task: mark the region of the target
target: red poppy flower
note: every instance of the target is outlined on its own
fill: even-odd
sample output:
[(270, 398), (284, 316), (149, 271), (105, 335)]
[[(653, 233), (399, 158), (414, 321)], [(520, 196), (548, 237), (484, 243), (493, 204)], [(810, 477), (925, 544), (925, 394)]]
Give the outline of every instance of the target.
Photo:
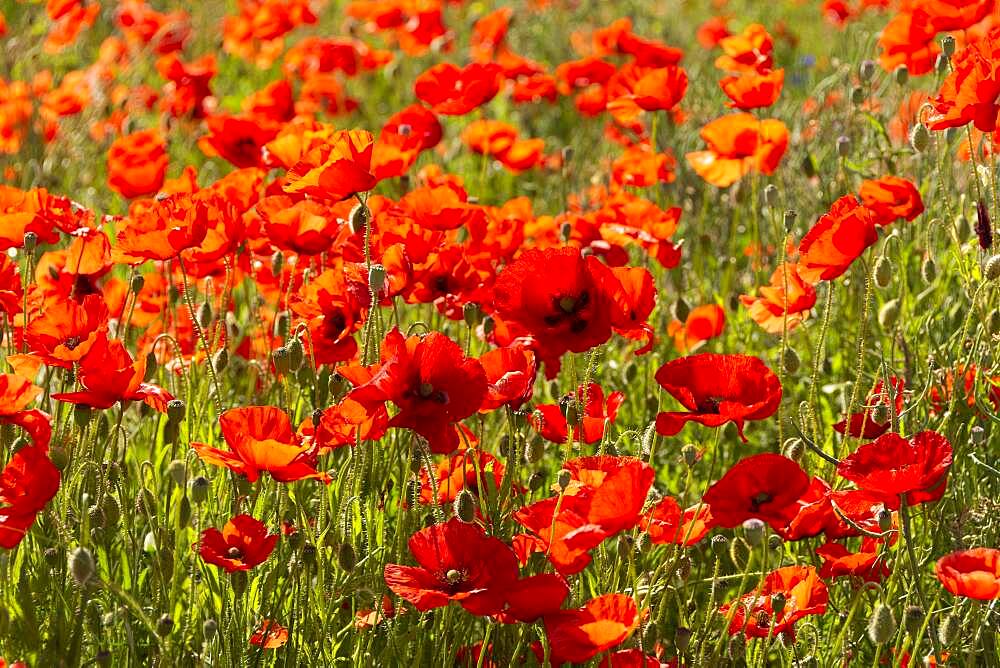
[(611, 296), (616, 306), (612, 313), (612, 326), (615, 332), (634, 340), (645, 340), (645, 345), (635, 351), (636, 356), (650, 352), (654, 343), (654, 334), (651, 327), (647, 321), (657, 303), (657, 290), (652, 274), (645, 267), (612, 267), (611, 271), (616, 281), (611, 283)]
[(634, 457), (594, 456), (571, 460), (564, 465), (571, 475), (571, 482), (561, 497), (551, 497), (526, 506), (515, 513), (515, 520), (535, 534), (526, 543), (545, 554), (561, 574), (568, 575), (581, 571), (591, 560), (588, 552), (606, 539), (637, 524), (655, 473), (649, 465)]
[(487, 393), (479, 412), (487, 412), (505, 405), (515, 410), (531, 398), (536, 374), (536, 362), (534, 353), (522, 346), (516, 345), (489, 351), (479, 357), (479, 361), (483, 368), (487, 379)]
[(5, 313), (10, 320), (21, 311), (23, 303), (23, 290), (18, 263), (4, 253), (0, 253), (0, 313)]
[(408, 542), (410, 552), (419, 565), (415, 567), (396, 564), (386, 564), (383, 577), (390, 590), (412, 604), (421, 612), (448, 605), (450, 601), (457, 601), (469, 612), (476, 615), (489, 615), (498, 613), (503, 609), (507, 590), (518, 578), (517, 558), (511, 548), (495, 537), (487, 536), (478, 525), (464, 523), (455, 517), (446, 522), (423, 529), (412, 535)]
[(829, 542), (816, 548), (816, 554), (824, 561), (818, 574), (825, 579), (846, 576), (856, 577), (866, 582), (882, 582), (891, 574), (891, 570), (880, 552), (879, 542), (871, 537), (864, 537), (858, 552), (852, 552), (841, 543)]
[(501, 271), (494, 286), (494, 305), (500, 316), (524, 327), (552, 357), (560, 357), (564, 351), (583, 352), (610, 339), (614, 309), (611, 297), (616, 282), (609, 269), (593, 256), (584, 257), (578, 248), (529, 249)]
[(311, 435), (321, 454), (340, 447), (355, 445), (358, 439), (362, 441), (377, 441), (384, 436), (388, 428), (389, 417), (384, 405), (380, 405), (369, 408), (348, 397), (344, 397), (340, 402), (322, 411), (318, 425), (312, 425), (311, 419), (300, 427), (299, 433), (303, 435), (303, 426), (311, 427)]
[(253, 119), (227, 115), (216, 115), (205, 119), (209, 133), (198, 141), (199, 148), (208, 156), (220, 156), (238, 168), (257, 167), (262, 166), (262, 153), (264, 145), (274, 139), (280, 126), (264, 119)]
[(649, 534), (652, 544), (674, 544), (688, 546), (696, 544), (705, 537), (714, 525), (714, 520), (709, 505), (700, 504), (682, 511), (674, 497), (666, 496), (641, 517), (640, 527)]
[(935, 110), (927, 119), (928, 128), (934, 130), (965, 126), (971, 122), (975, 128), (985, 133), (995, 131), (1000, 115), (1000, 87), (997, 83), (997, 58), (1000, 53), (1000, 31), (995, 26), (981, 40), (973, 41), (955, 54), (951, 60), (952, 70), (942, 84), (937, 96), (931, 102)]
[(26, 232), (36, 233), (39, 244), (50, 244), (58, 241), (60, 231), (70, 233), (82, 226), (94, 214), (76, 205), (68, 198), (50, 194), (43, 188), (35, 188), (25, 191), (0, 184), (0, 251), (22, 247)]
[(841, 461), (837, 470), (839, 475), (853, 482), (861, 488), (888, 495), (906, 495), (906, 502), (911, 505), (938, 500), (944, 494), (948, 471), (953, 461), (952, 446), (944, 436), (932, 431), (924, 431), (906, 439), (894, 433), (885, 434), (873, 442), (861, 446)]
[(207, 235), (212, 211), (218, 204), (218, 199), (209, 192), (201, 193), (179, 193), (152, 200), (142, 200), (130, 209), (130, 214), (117, 234), (117, 241), (112, 254), (113, 261), (139, 265), (146, 260), (167, 260), (178, 256), (182, 251), (198, 247), (204, 242)]
[(433, 453), (449, 453), (459, 448), (459, 437), (455, 427), (456, 423), (478, 411), (487, 392), (487, 380), (481, 364), (475, 359), (465, 357), (459, 345), (442, 333), (433, 332), (422, 338), (418, 336), (405, 337), (395, 327), (384, 339), (380, 364), (361, 373), (352, 368), (343, 368), (339, 371), (357, 385), (349, 397), (367, 406), (391, 400), (399, 409), (388, 426), (411, 429), (427, 439)]
[(364, 129), (336, 132), (328, 142), (309, 150), (296, 164), (289, 168), (284, 189), (289, 194), (308, 195), (315, 198), (339, 201), (360, 193), (370, 191), (378, 181), (371, 172), (371, 163), (375, 137)]
[(223, 569), (228, 573), (247, 571), (267, 560), (279, 540), (279, 534), (268, 534), (266, 525), (258, 520), (246, 514), (241, 514), (229, 520), (221, 532), (213, 527), (203, 530), (198, 550), (200, 555), (205, 562)]
[(557, 574), (543, 573), (537, 575), (525, 577), (512, 584), (506, 595), (505, 608), (497, 618), (504, 623), (524, 622), (529, 624), (546, 615), (557, 612), (569, 594), (569, 589), (564, 578)]
[(276, 649), (286, 645), (288, 638), (288, 631), (286, 628), (274, 621), (265, 619), (261, 623), (257, 630), (253, 633), (250, 639), (250, 644), (267, 649)]
[(626, 149), (622, 155), (612, 163), (612, 180), (618, 184), (642, 188), (649, 187), (661, 182), (669, 183), (677, 179), (674, 171), (676, 161), (671, 154), (654, 152), (648, 143), (640, 143)]
[(80, 304), (71, 300), (62, 300), (47, 304), (42, 314), (31, 319), (24, 336), (31, 356), (50, 366), (69, 368), (84, 357), (107, 330), (108, 311), (101, 295), (87, 295)]
[(268, 239), (276, 248), (310, 256), (323, 253), (331, 248), (339, 231), (343, 224), (343, 220), (337, 216), (333, 209), (322, 202), (314, 200), (304, 200), (296, 201), (286, 195), (278, 195), (263, 198), (257, 205), (255, 209), (263, 221), (264, 230)]
[(802, 323), (808, 316), (816, 301), (816, 291), (812, 284), (804, 280), (799, 273), (799, 265), (795, 263), (785, 263), (772, 273), (768, 285), (759, 287), (757, 296), (741, 295), (740, 301), (748, 310), (750, 317), (768, 333), (781, 334), (786, 328), (790, 331)]
[(425, 466), (420, 471), (420, 502), (427, 505), (435, 503), (443, 505), (453, 502), (461, 490), (467, 490), (478, 497), (481, 489), (489, 489), (491, 484), (498, 490), (503, 479), (505, 467), (501, 460), (484, 451), (470, 448), (439, 463), (434, 470), (435, 479), (432, 484)]
[(147, 130), (120, 137), (111, 145), (108, 155), (108, 184), (110, 188), (124, 197), (132, 198), (156, 193), (163, 184), (168, 163), (168, 157), (165, 142), (157, 130)]
[[(765, 638), (792, 631), (795, 623), (806, 616), (825, 613), (829, 597), (827, 588), (813, 566), (788, 566), (776, 570), (766, 575), (756, 590), (743, 596), (735, 602), (723, 605), (719, 611), (724, 614), (734, 613), (729, 628), (730, 635), (743, 633), (750, 638)], [(779, 613), (774, 610), (773, 602), (775, 594), (782, 594), (786, 603)]]
[(703, 353), (673, 360), (660, 367), (655, 376), (657, 383), (691, 412), (662, 412), (657, 415), (656, 426), (660, 434), (670, 436), (677, 434), (690, 420), (711, 427), (718, 427), (729, 422), (735, 422), (741, 438), (746, 442), (743, 429), (745, 420), (762, 420), (774, 414), (781, 401), (782, 389), (777, 376), (759, 358), (738, 354), (720, 354)]
[(760, 120), (751, 114), (742, 112), (721, 117), (704, 126), (700, 134), (706, 145), (706, 150), (690, 152), (684, 156), (696, 173), (709, 183), (721, 188), (730, 186), (752, 170), (769, 176), (775, 172), (788, 146), (789, 136), (787, 128), (781, 121), (773, 119)]
[(223, 437), (231, 450), (227, 452), (202, 443), (192, 442), (191, 446), (204, 462), (228, 468), (235, 473), (243, 476), (252, 483), (258, 480), (262, 472), (268, 472), (278, 482), (289, 482), (309, 478), (318, 478), (328, 483), (329, 477), (315, 469), (316, 454), (310, 446), (301, 444), (293, 431), (288, 415), (280, 408), (264, 406), (253, 406), (228, 410), (219, 419)]
[(622, 643), (638, 628), (641, 618), (638, 607), (632, 598), (624, 594), (606, 594), (590, 600), (580, 609), (559, 611), (545, 616), (543, 620), (550, 647), (552, 665), (560, 665), (565, 662), (584, 663), (598, 654)]
[(781, 455), (770, 453), (763, 453), (741, 459), (706, 491), (702, 500), (710, 506), (712, 515), (717, 525), (730, 528), (738, 526), (748, 519), (759, 519), (778, 529), (786, 526), (799, 510), (797, 502), (810, 486), (810, 478), (795, 461)]
[(919, 76), (932, 71), (941, 49), (935, 38), (938, 32), (931, 23), (930, 17), (924, 9), (915, 6), (908, 9), (900, 9), (883, 29), (879, 37), (878, 44), (882, 50), (878, 61), (886, 71), (892, 71), (901, 66), (905, 66), (911, 75)]
[(935, 574), (946, 590), (955, 595), (980, 600), (992, 600), (1000, 598), (1000, 549), (980, 547), (967, 550), (954, 552), (939, 559), (935, 565)]
[(933, 28), (938, 32), (943, 32), (963, 30), (971, 27), (983, 20), (991, 12), (995, 0), (931, 0), (926, 0), (920, 3), (920, 8), (927, 13)]
[(49, 459), (46, 450), (48, 445), (47, 441), (21, 448), (11, 458), (0, 475), (0, 547), (11, 550), (19, 544), (33, 524), (36, 517), (56, 494), (60, 485), (60, 472)]
[(13, 374), (0, 374), (0, 416), (11, 416), (23, 410), (43, 393), (42, 389), (23, 377)]
[[(905, 383), (903, 379), (892, 377), (890, 381), (891, 389), (885, 389), (883, 381), (879, 381), (868, 397), (863, 411), (859, 413), (853, 413), (847, 419), (835, 424), (833, 429), (842, 434), (846, 433), (855, 438), (873, 439), (881, 436), (887, 432), (891, 425), (891, 415), (889, 407), (894, 405), (895, 414), (899, 415), (903, 409), (905, 396)], [(876, 407), (885, 407), (884, 418), (880, 421), (875, 418), (875, 411)]]
[(462, 68), (450, 63), (439, 63), (418, 76), (414, 84), (414, 90), (418, 99), (429, 105), (435, 113), (447, 115), (463, 115), (491, 100), (498, 93), (501, 76), (501, 68), (493, 63), (472, 63)]
[(566, 443), (568, 438), (568, 424), (563, 405), (571, 406), (575, 414), (582, 407), (582, 413), (573, 426), (573, 437), (575, 441), (591, 444), (601, 440), (604, 435), (606, 422), (614, 423), (617, 417), (618, 410), (625, 399), (624, 393), (616, 391), (609, 394), (606, 401), (603, 389), (597, 383), (591, 383), (586, 387), (580, 386), (575, 393), (568, 394), (559, 405), (549, 404), (539, 405), (534, 408), (539, 415), (532, 415), (532, 426), (545, 439), (558, 444)]
[(427, 150), (436, 146), (442, 138), (442, 127), (437, 117), (433, 112), (418, 104), (412, 104), (389, 117), (386, 123), (380, 132), (379, 141), (403, 147), (415, 147), (421, 150)]
[(144, 382), (146, 370), (146, 358), (142, 357), (135, 362), (120, 339), (109, 340), (106, 333), (102, 333), (95, 344), (79, 364), (78, 379), (84, 389), (76, 392), (53, 394), (51, 398), (73, 404), (88, 406), (98, 409), (106, 409), (118, 402), (141, 401), (161, 412), (166, 413), (168, 403), (174, 397), (158, 386)]
[(859, 194), (863, 205), (872, 211), (876, 217), (876, 224), (884, 226), (900, 219), (912, 221), (924, 211), (924, 205), (919, 192), (911, 181), (896, 176), (888, 176), (875, 180), (866, 180), (862, 182)]
[(799, 248), (798, 272), (802, 279), (813, 284), (822, 280), (832, 280), (842, 275), (859, 256), (879, 238), (876, 230), (877, 218), (873, 211), (860, 204), (853, 195), (845, 195), (834, 202), (829, 211), (821, 216), (801, 241)]
[(769, 107), (776, 102), (782, 90), (784, 81), (784, 68), (762, 72), (751, 71), (738, 76), (730, 76), (722, 79), (719, 84), (729, 100), (726, 104), (728, 107), (749, 110)]

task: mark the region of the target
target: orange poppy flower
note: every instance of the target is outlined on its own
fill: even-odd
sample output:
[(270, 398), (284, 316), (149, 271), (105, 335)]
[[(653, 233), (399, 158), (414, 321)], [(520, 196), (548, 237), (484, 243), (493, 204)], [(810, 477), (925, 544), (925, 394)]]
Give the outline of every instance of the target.
[(517, 140), (518, 132), (515, 127), (505, 122), (487, 119), (480, 119), (467, 124), (461, 134), (461, 138), (468, 148), (477, 153), (491, 156), (499, 154), (507, 150)]
[(654, 152), (648, 143), (640, 143), (626, 149), (624, 153), (612, 163), (612, 178), (617, 184), (638, 187), (649, 187), (659, 182), (672, 183), (676, 177), (674, 170), (676, 161), (671, 154)]
[(558, 611), (544, 616), (543, 620), (550, 647), (552, 665), (561, 665), (565, 663), (584, 663), (596, 655), (622, 643), (638, 628), (641, 620), (640, 612), (633, 598), (624, 594), (606, 594), (590, 600), (580, 609)]
[(759, 287), (757, 296), (743, 295), (739, 299), (748, 310), (750, 317), (766, 331), (773, 334), (781, 334), (786, 327), (790, 331), (799, 325), (808, 317), (810, 311), (816, 302), (816, 291), (812, 284), (804, 280), (800, 274), (798, 264), (790, 262), (778, 267), (772, 274), (768, 285)]
[(827, 213), (823, 214), (801, 241), (799, 249), (798, 273), (803, 280), (813, 284), (822, 280), (832, 280), (844, 274), (856, 258), (877, 241), (876, 216), (871, 210), (860, 204), (853, 195), (845, 195), (836, 201)]
[(641, 517), (640, 527), (649, 534), (652, 544), (672, 544), (690, 546), (700, 542), (715, 525), (709, 505), (700, 504), (682, 511), (677, 501), (672, 497), (666, 496)]
[(1000, 88), (997, 84), (1000, 54), (1000, 27), (994, 27), (982, 40), (971, 43), (956, 53), (951, 60), (952, 70), (942, 84), (937, 96), (931, 102), (935, 111), (927, 117), (927, 126), (933, 130), (964, 126), (971, 122), (975, 128), (983, 132), (991, 132), (996, 129), (1000, 115)]
[(683, 324), (680, 320), (674, 320), (668, 325), (667, 334), (674, 337), (675, 348), (680, 354), (685, 354), (695, 351), (705, 342), (722, 334), (725, 326), (725, 313), (721, 306), (714, 303), (693, 308)]
[(319, 199), (339, 201), (360, 193), (370, 191), (378, 181), (371, 172), (371, 163), (375, 137), (364, 129), (336, 132), (328, 142), (311, 150), (303, 156), (299, 162), (289, 168), (284, 189), (286, 193), (310, 196)]
[(42, 312), (31, 319), (24, 335), (30, 356), (48, 365), (69, 368), (85, 356), (107, 329), (108, 311), (101, 296), (92, 294), (86, 296), (81, 304), (71, 300), (62, 300), (47, 304)]
[(787, 128), (781, 121), (774, 119), (760, 120), (748, 113), (735, 113), (716, 119), (702, 128), (700, 134), (707, 146), (706, 150), (687, 153), (685, 158), (697, 174), (709, 183), (721, 188), (728, 187), (753, 170), (767, 175), (772, 174), (777, 168), (788, 146), (789, 136)]
[(544, 160), (544, 153), (545, 141), (540, 138), (531, 138), (529, 139), (519, 139), (514, 142), (504, 151), (497, 155), (497, 160), (513, 173), (517, 174), (537, 166)]
[(108, 153), (108, 185), (112, 190), (129, 199), (155, 193), (163, 185), (168, 161), (165, 142), (158, 130), (145, 130), (121, 137), (113, 143)]
[(863, 180), (859, 193), (863, 205), (873, 211), (876, 217), (876, 224), (883, 226), (900, 219), (912, 221), (924, 211), (924, 204), (919, 192), (914, 184), (909, 180), (893, 176), (888, 176), (873, 180)]
[(735, 72), (762, 71), (770, 70), (773, 65), (773, 39), (764, 26), (758, 23), (748, 24), (741, 33), (722, 38), (718, 43), (724, 53), (716, 59), (715, 66), (721, 70)]
[(752, 71), (736, 76), (730, 76), (723, 78), (720, 82), (720, 86), (729, 99), (726, 106), (743, 110), (769, 107), (776, 102), (782, 90), (784, 81), (784, 68), (762, 72)]
[(685, 69), (677, 66), (655, 67), (642, 67), (630, 62), (619, 69), (607, 83), (607, 93), (610, 100), (608, 108), (618, 120), (631, 120), (641, 111), (668, 111), (676, 108), (686, 94), (688, 79)]
[(43, 393), (42, 389), (36, 386), (30, 381), (18, 375), (12, 374), (0, 374), (0, 416), (10, 416), (23, 410)]
[[(806, 616), (825, 613), (829, 598), (827, 586), (820, 578), (815, 568), (811, 566), (787, 566), (768, 573), (756, 589), (732, 603), (727, 603), (720, 608), (721, 614), (729, 614), (735, 606), (729, 628), (730, 636), (742, 633), (749, 638), (765, 638), (794, 630), (794, 624)], [(777, 593), (781, 593), (785, 603), (779, 611), (773, 604)]]
[(250, 644), (261, 647), (265, 649), (277, 649), (284, 646), (287, 642), (289, 634), (287, 628), (272, 620), (265, 619), (261, 623), (256, 631), (251, 635)]
[(944, 32), (964, 30), (980, 22), (993, 10), (995, 0), (931, 0), (923, 0), (919, 5), (921, 9), (927, 13), (932, 27), (936, 32)]
[(886, 71), (891, 71), (900, 66), (905, 66), (911, 75), (919, 76), (931, 72), (941, 49), (936, 40), (937, 31), (933, 26), (927, 12), (917, 6), (909, 9), (900, 9), (882, 31), (878, 43), (882, 50), (878, 61)]
[(493, 99), (499, 91), (501, 72), (500, 67), (493, 63), (473, 63), (462, 68), (450, 63), (441, 63), (432, 67), (417, 77), (414, 84), (414, 90), (418, 99), (428, 104), (435, 113), (447, 115), (463, 115)]
[(935, 573), (946, 590), (955, 595), (980, 600), (992, 600), (1000, 598), (1000, 550), (991, 548), (980, 547), (967, 550), (954, 552), (939, 559), (935, 565)]
[(117, 235), (117, 242), (112, 254), (114, 261), (137, 265), (148, 260), (166, 260), (176, 257), (184, 250), (197, 247), (204, 241), (208, 231), (209, 213), (214, 201), (210, 193), (180, 193), (160, 199), (135, 202)]
[[(41, 444), (37, 443), (20, 449), (13, 455), (0, 474), (0, 547), (9, 550), (17, 546), (25, 536), (39, 514), (58, 491), (61, 477), (59, 471), (48, 458), (47, 443)], [(43, 416), (39, 411), (31, 411), (36, 415)]]
[(277, 135), (278, 126), (263, 119), (253, 119), (223, 114), (211, 116), (205, 121), (209, 133), (198, 141), (199, 148), (208, 156), (220, 156), (238, 168), (257, 167), (262, 165), (262, 148)]
[(288, 415), (280, 408), (265, 406), (253, 406), (233, 409), (223, 413), (219, 420), (223, 436), (231, 451), (226, 451), (211, 447), (204, 443), (192, 442), (191, 446), (204, 462), (218, 466), (224, 466), (252, 483), (258, 480), (262, 472), (268, 472), (278, 482), (290, 482), (313, 477), (329, 483), (329, 477), (315, 469), (316, 454), (309, 445), (301, 444), (292, 428)]
[(265, 198), (258, 203), (255, 210), (263, 218), (265, 232), (269, 241), (277, 248), (304, 255), (317, 255), (330, 249), (344, 221), (336, 215), (332, 208), (317, 200), (306, 200), (296, 201), (286, 195), (276, 195)]
[(6, 254), (0, 252), (0, 312), (6, 313), (9, 319), (21, 312), (23, 305), (23, 291), (19, 268), (16, 262)]

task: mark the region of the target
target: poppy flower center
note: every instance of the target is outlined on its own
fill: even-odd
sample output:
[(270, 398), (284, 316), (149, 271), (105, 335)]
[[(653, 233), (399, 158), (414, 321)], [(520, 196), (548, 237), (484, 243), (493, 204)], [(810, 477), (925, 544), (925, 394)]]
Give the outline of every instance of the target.
[(751, 509), (756, 512), (762, 505), (771, 501), (772, 497), (769, 493), (765, 492), (761, 492), (754, 496), (751, 500)]
[(69, 338), (64, 342), (64, 346), (70, 350), (73, 350), (80, 345), (81, 341), (79, 337), (74, 336)]
[(243, 555), (242, 551), (236, 547), (230, 547), (227, 552), (227, 557), (230, 559), (242, 559)]
[(420, 384), (418, 391), (419, 395), (423, 398), (430, 398), (434, 393), (434, 387), (430, 382), (424, 382)]
[(463, 573), (455, 569), (451, 569), (446, 572), (445, 577), (449, 584), (454, 585), (458, 584), (463, 581), (465, 577)]
[(575, 298), (566, 296), (568, 297), (563, 297), (558, 300), (558, 304), (561, 310), (562, 310), (566, 313), (572, 313), (576, 310), (577, 301)]
[(711, 396), (700, 399), (697, 403), (698, 412), (715, 414), (719, 412), (719, 406), (723, 399), (720, 397)]

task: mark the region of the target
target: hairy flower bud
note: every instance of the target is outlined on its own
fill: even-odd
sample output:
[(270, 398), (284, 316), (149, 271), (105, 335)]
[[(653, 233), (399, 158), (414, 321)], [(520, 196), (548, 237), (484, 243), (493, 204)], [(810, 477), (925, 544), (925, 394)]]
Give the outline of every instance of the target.
[(868, 635), (874, 644), (883, 644), (889, 642), (895, 634), (897, 627), (896, 621), (891, 608), (883, 603), (877, 603), (869, 619), (867, 629)]

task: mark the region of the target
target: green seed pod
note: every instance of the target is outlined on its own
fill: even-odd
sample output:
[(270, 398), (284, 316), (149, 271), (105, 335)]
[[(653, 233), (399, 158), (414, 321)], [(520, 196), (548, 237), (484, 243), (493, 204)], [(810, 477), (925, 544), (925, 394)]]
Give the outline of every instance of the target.
[(482, 325), (484, 334), (488, 336), (494, 331), (495, 327), (495, 319), (491, 316), (488, 315), (484, 317)]
[(540, 438), (532, 438), (526, 443), (524, 456), (527, 463), (536, 463), (540, 461), (544, 455), (544, 445)]
[(571, 472), (565, 469), (561, 469), (557, 474), (557, 484), (561, 490), (566, 490), (569, 486), (572, 479), (572, 475)]
[(916, 635), (922, 626), (926, 616), (924, 609), (916, 605), (909, 605), (904, 612), (904, 624), (907, 631), (912, 635)]
[(68, 563), (70, 572), (77, 585), (82, 586), (86, 584), (94, 574), (96, 568), (92, 553), (86, 547), (77, 547), (69, 554)]
[(275, 349), (272, 353), (272, 361), (276, 370), (279, 375), (287, 375), (290, 371), (290, 359), (289, 348), (282, 346)]
[(204, 621), (202, 627), (204, 642), (211, 642), (216, 635), (218, 630), (218, 624), (215, 620), (210, 618)]
[(275, 251), (271, 257), (271, 269), (273, 277), (280, 277), (284, 263), (284, 257), (282, 251)]
[(960, 636), (961, 630), (961, 619), (959, 615), (953, 612), (943, 620), (938, 628), (938, 639), (946, 648), (951, 646), (956, 639)]
[(915, 152), (922, 153), (928, 149), (931, 138), (929, 131), (924, 124), (917, 122), (911, 129), (909, 135), (909, 143)]
[(942, 54), (949, 58), (950, 58), (954, 55), (956, 47), (956, 41), (954, 37), (946, 34), (941, 39)]
[(479, 304), (472, 302), (468, 302), (463, 305), (463, 318), (468, 327), (476, 327), (482, 322), (483, 316), (482, 310)]
[(304, 347), (298, 336), (294, 336), (285, 346), (288, 352), (288, 369), (293, 372), (298, 370), (302, 366), (304, 359)]
[(909, 77), (909, 71), (905, 65), (899, 65), (894, 71), (894, 79), (898, 85), (902, 86), (907, 84)]
[(535, 492), (542, 488), (545, 481), (545, 477), (543, 473), (536, 471), (529, 476), (528, 485), (530, 491)]
[(688, 649), (692, 635), (692, 631), (686, 627), (678, 627), (675, 632), (674, 637), (674, 644), (679, 654), (684, 654)]
[(881, 327), (886, 331), (893, 329), (898, 319), (899, 313), (899, 299), (892, 299), (884, 304), (879, 310), (878, 315), (878, 321)]
[(851, 89), (850, 98), (851, 102), (854, 106), (859, 107), (864, 103), (865, 99), (865, 93), (864, 89), (860, 86), (856, 86)]
[(561, 240), (565, 243), (569, 241), (571, 237), (572, 233), (572, 224), (568, 222), (563, 222), (560, 227), (560, 236)]
[(227, 368), (229, 361), (229, 356), (227, 348), (221, 348), (213, 355), (213, 367), (216, 373), (222, 373)]
[(186, 466), (185, 461), (176, 459), (170, 462), (167, 467), (167, 472), (177, 485), (184, 485), (186, 478)]
[(801, 439), (794, 437), (786, 439), (782, 447), (782, 454), (793, 461), (800, 462), (805, 452), (805, 446)]
[(983, 274), (987, 281), (993, 281), (1000, 278), (1000, 255), (993, 255), (992, 257), (988, 258), (984, 264)]
[(356, 565), (356, 553), (352, 544), (348, 542), (343, 542), (339, 547), (337, 555), (338, 563), (339, 567), (346, 572), (349, 573), (353, 571)]
[(840, 136), (836, 141), (836, 148), (838, 156), (845, 158), (850, 155), (852, 148), (852, 142), (850, 138), (846, 136)]
[(143, 275), (139, 273), (134, 273), (130, 279), (130, 290), (134, 293), (138, 294), (143, 289), (145, 282)]
[(874, 283), (878, 288), (883, 289), (887, 288), (891, 282), (893, 270), (891, 260), (884, 255), (879, 257), (875, 264), (872, 276)]
[(782, 361), (783, 363), (784, 371), (789, 374), (794, 375), (800, 369), (801, 361), (799, 356), (793, 347), (789, 346), (785, 348)]
[(368, 223), (370, 216), (368, 208), (363, 204), (359, 202), (352, 209), (349, 216), (349, 223), (352, 234), (357, 235), (363, 234)]
[(634, 382), (638, 375), (639, 370), (637, 365), (634, 360), (630, 360), (623, 368), (623, 377), (626, 384)]
[(63, 471), (67, 468), (69, 462), (67, 453), (65, 449), (58, 445), (54, 445), (49, 448), (48, 456), (51, 462), (58, 470)]
[(866, 59), (859, 65), (859, 77), (862, 82), (868, 82), (872, 80), (876, 71), (876, 64), (871, 60)]
[(471, 523), (475, 520), (476, 506), (476, 500), (472, 493), (467, 489), (462, 489), (456, 496), (453, 506), (454, 515), (461, 521), (467, 524)]
[(203, 476), (198, 476), (189, 481), (189, 490), (191, 498), (194, 503), (199, 505), (207, 499), (210, 488), (210, 484), (207, 478)]
[(891, 608), (883, 603), (877, 603), (868, 622), (867, 630), (869, 637), (874, 644), (883, 644), (888, 642), (892, 639), (896, 632), (897, 626), (895, 618)]
[(674, 318), (682, 322), (686, 321), (690, 313), (690, 307), (683, 297), (678, 297), (673, 306), (673, 312)]
[(766, 524), (762, 521), (756, 518), (752, 518), (743, 522), (742, 526), (744, 538), (750, 546), (755, 547), (762, 543), (766, 534)]
[(207, 328), (211, 325), (213, 318), (213, 310), (211, 305), (206, 299), (199, 307), (197, 313), (197, 318), (198, 322), (202, 328)]
[(929, 285), (933, 283), (937, 276), (937, 270), (936, 263), (932, 257), (927, 257), (924, 261), (921, 268), (921, 274), (923, 281)]
[(101, 515), (103, 516), (104, 526), (111, 527), (115, 527), (119, 522), (121, 518), (121, 513), (118, 501), (112, 495), (106, 494), (101, 505)]
[(385, 285), (387, 274), (384, 266), (380, 264), (373, 264), (369, 269), (369, 286), (371, 290), (376, 296), (381, 293)]
[(682, 457), (687, 467), (692, 467), (699, 461), (699, 455), (698, 448), (693, 444), (688, 443), (683, 446), (681, 450)]
[(92, 416), (92, 410), (89, 406), (81, 405), (75, 405), (73, 409), (73, 420), (75, 425), (82, 430), (88, 425)]
[(892, 527), (892, 512), (883, 507), (876, 513), (876, 521), (881, 531), (884, 532), (889, 531)]
[(38, 238), (37, 233), (29, 231), (24, 234), (23, 239), (23, 247), (26, 252), (31, 252), (37, 247)]
[(190, 521), (192, 509), (191, 508), (191, 504), (187, 496), (183, 496), (178, 506), (177, 515), (178, 528), (182, 528), (187, 527)]
[(1000, 309), (994, 309), (988, 317), (987, 324), (987, 330), (992, 336), (1000, 335)]
[(789, 209), (783, 214), (783, 226), (786, 233), (791, 233), (793, 229), (798, 216), (797, 210)]
[(184, 419), (186, 411), (185, 403), (179, 399), (173, 399), (167, 403), (167, 415), (168, 421), (176, 424)]
[(982, 445), (986, 442), (986, 433), (984, 428), (980, 425), (974, 425), (970, 431), (970, 441), (972, 444), (977, 446)]
[(712, 537), (710, 542), (710, 546), (713, 552), (717, 557), (721, 557), (728, 549), (729, 545), (729, 540), (723, 535), (717, 534)]
[(777, 186), (773, 184), (768, 184), (764, 190), (764, 201), (767, 206), (773, 208), (778, 205), (779, 193)]

